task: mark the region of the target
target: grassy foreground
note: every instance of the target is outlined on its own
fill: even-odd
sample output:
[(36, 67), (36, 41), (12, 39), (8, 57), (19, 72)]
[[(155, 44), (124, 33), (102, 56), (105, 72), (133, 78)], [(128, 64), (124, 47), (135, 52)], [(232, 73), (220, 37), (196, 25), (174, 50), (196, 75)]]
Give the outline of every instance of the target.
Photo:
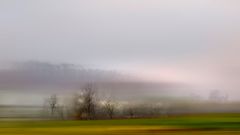
[(151, 119), (135, 119), (113, 120), (104, 120), (82, 121), (0, 121), (0, 134), (3, 135), (66, 135), (103, 135), (127, 134), (142, 135), (154, 134), (165, 135), (183, 135), (187, 134), (202, 135), (202, 134), (206, 135), (210, 134), (227, 135), (240, 134), (240, 114), (204, 114), (200, 115), (191, 115), (163, 117)]

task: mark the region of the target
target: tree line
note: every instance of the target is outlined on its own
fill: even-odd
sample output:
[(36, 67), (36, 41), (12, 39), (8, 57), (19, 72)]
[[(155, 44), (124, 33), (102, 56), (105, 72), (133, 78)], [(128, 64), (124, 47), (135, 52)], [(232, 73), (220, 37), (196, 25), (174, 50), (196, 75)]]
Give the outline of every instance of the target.
[(97, 98), (97, 94), (96, 87), (92, 84), (87, 84), (78, 92), (80, 93), (74, 94), (74, 95), (71, 100), (70, 103), (62, 104), (60, 105), (58, 96), (56, 95), (52, 95), (46, 100), (44, 108), (46, 116), (49, 118), (54, 119), (72, 119), (81, 120), (104, 119), (125, 118), (148, 117), (153, 117), (158, 115), (162, 113), (161, 108), (162, 107), (152, 104), (135, 104), (127, 103), (123, 104), (113, 100), (110, 98), (105, 99), (101, 99), (101, 100)]

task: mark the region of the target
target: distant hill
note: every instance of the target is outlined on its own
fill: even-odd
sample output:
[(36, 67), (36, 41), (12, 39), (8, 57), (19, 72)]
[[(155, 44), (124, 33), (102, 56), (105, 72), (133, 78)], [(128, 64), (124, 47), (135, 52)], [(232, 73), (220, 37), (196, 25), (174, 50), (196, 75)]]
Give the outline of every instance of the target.
[(17, 63), (10, 68), (0, 70), (0, 91), (17, 95), (14, 97), (18, 98), (17, 94), (20, 93), (21, 94), (26, 93), (26, 97), (30, 93), (38, 95), (39, 93), (47, 95), (54, 93), (60, 94), (65, 93), (72, 94), (80, 89), (87, 83), (94, 83), (98, 90), (99, 95), (110, 95), (116, 99), (131, 100), (138, 98), (149, 97), (155, 96), (156, 97), (162, 96), (167, 94), (171, 95), (174, 94), (179, 95), (183, 93), (183, 89), (185, 86), (181, 84), (165, 82), (160, 82), (156, 83), (143, 81), (145, 78), (137, 78), (130, 75), (122, 74), (118, 72), (105, 70), (93, 69), (83, 67), (70, 64), (55, 64), (43, 62), (39, 62), (31, 61), (32, 62)]
[[(125, 76), (113, 71), (109, 71), (79, 67), (69, 64), (54, 64), (42, 62), (26, 62), (24, 63), (18, 63), (8, 69), (0, 70), (0, 89), (3, 90), (12, 89), (10, 90), (19, 89), (32, 89), (37, 88), (42, 89), (71, 88), (79, 87), (82, 83), (97, 82), (108, 82), (127, 81)], [(129, 76), (127, 80), (130, 80)]]

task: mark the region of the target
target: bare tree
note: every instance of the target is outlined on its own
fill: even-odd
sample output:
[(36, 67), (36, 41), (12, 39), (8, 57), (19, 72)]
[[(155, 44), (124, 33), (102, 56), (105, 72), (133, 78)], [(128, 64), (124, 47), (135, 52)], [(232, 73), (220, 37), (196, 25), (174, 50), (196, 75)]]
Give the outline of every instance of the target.
[(48, 98), (45, 100), (43, 108), (45, 113), (49, 114), (46, 116), (50, 117), (49, 116), (52, 118), (57, 118), (64, 119), (64, 106), (59, 104), (59, 99), (56, 94), (51, 95), (49, 98)]
[(104, 103), (104, 108), (106, 112), (110, 119), (112, 119), (114, 115), (115, 109), (115, 105), (111, 100), (107, 100), (105, 104)]
[(48, 104), (50, 108), (51, 114), (52, 118), (53, 117), (55, 112), (57, 108), (57, 104), (58, 100), (57, 96), (54, 94), (53, 96), (52, 94), (48, 100)]
[[(83, 115), (85, 114), (85, 118), (89, 119), (93, 119), (95, 118), (96, 104), (96, 92), (94, 87), (93, 84), (87, 84), (87, 86), (86, 84), (82, 90), (82, 94), (81, 92), (79, 99), (78, 98), (78, 102), (80, 102), (79, 113), (81, 113), (81, 115)], [(82, 117), (84, 116), (80, 116)]]

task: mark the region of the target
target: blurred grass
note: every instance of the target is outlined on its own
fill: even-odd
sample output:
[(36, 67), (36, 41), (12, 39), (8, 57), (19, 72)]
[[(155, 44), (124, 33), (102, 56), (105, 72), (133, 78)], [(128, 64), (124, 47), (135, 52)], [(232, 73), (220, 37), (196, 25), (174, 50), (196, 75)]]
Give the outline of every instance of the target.
[(89, 134), (187, 134), (224, 134), (228, 135), (235, 134), (240, 134), (240, 114), (200, 114), (198, 115), (184, 115), (164, 117), (155, 118), (147, 119), (130, 119), (108, 120), (95, 120), (69, 121), (51, 121), (41, 120), (35, 121), (31, 120), (19, 121), (0, 121), (0, 134), (12, 135), (21, 134), (27, 135), (34, 134), (49, 134), (58, 135), (84, 134), (88, 135)]

